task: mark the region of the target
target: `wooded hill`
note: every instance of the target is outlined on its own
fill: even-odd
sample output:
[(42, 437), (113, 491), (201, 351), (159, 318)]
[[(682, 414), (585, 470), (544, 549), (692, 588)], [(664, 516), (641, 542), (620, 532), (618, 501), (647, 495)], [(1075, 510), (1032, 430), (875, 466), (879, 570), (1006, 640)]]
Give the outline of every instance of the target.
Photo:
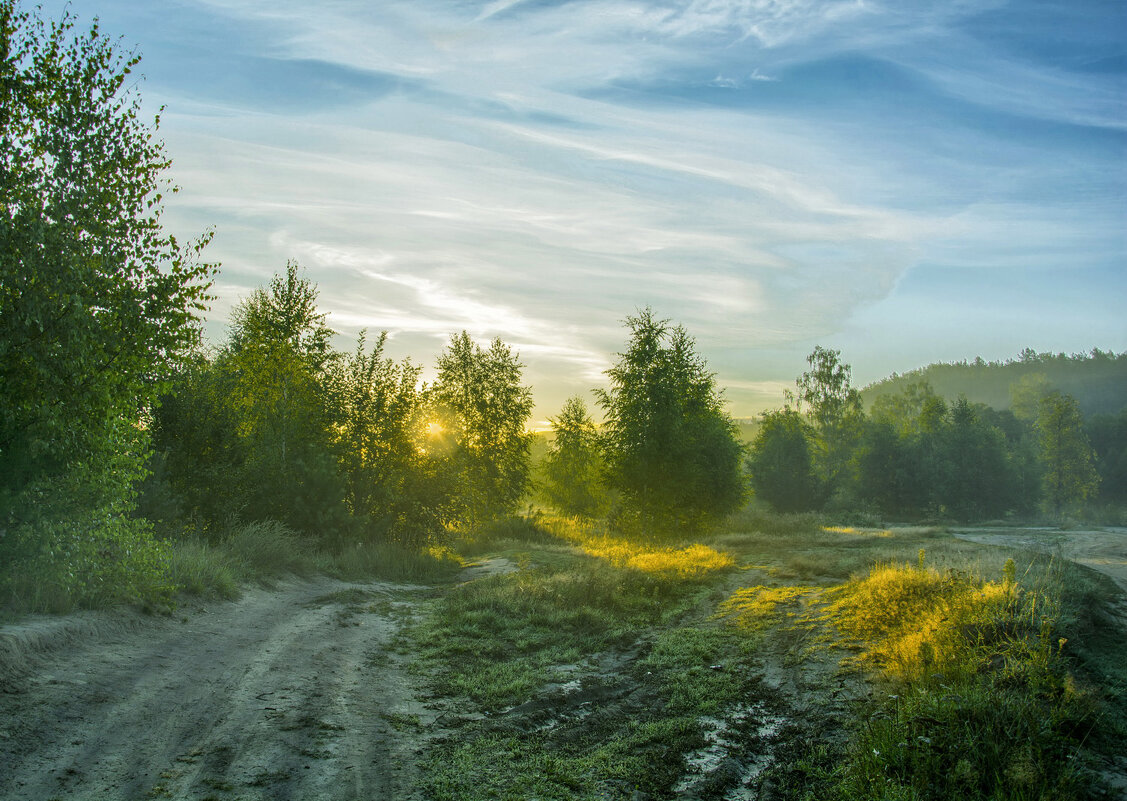
[(870, 385), (861, 391), (864, 406), (869, 409), (879, 396), (901, 394), (908, 385), (926, 381), (937, 395), (953, 400), (964, 394), (971, 403), (981, 403), (999, 410), (1010, 409), (1012, 387), (1023, 385), (1040, 385), (1075, 397), (1084, 416), (1116, 413), (1127, 404), (1127, 352), (1118, 354), (1093, 349), (1089, 354), (1039, 353), (1027, 348), (1014, 360), (988, 362), (978, 358), (971, 362), (937, 363), (902, 374), (896, 374)]

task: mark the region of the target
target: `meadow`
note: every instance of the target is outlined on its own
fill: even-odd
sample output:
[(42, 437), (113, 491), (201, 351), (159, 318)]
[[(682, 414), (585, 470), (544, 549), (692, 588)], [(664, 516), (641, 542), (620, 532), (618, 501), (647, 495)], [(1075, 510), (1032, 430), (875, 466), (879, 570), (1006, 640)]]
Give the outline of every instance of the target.
[(1110, 580), (1055, 557), (967, 543), (939, 527), (863, 528), (828, 526), (812, 515), (783, 516), (748, 511), (706, 536), (679, 543), (638, 542), (577, 519), (538, 516), (491, 526), (460, 545), (461, 558), (491, 565), (496, 573), (443, 590), (403, 636), (400, 647), (414, 656), (414, 669), (454, 723), (428, 740), (422, 776), (426, 796), (434, 799), (541, 798), (1081, 799), (1114, 792), (1124, 767), (1111, 761), (1125, 732), (1124, 668), (1121, 663), (1122, 622), (1113, 612), (1118, 590)]

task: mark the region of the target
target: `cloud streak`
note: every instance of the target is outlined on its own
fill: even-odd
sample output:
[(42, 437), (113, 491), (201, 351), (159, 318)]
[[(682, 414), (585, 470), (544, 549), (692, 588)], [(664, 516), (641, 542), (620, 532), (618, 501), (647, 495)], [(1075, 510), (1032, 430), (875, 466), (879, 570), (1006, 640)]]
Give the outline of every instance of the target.
[[(1053, 264), (1079, 265), (1089, 298), (1124, 268), (1124, 46), (1106, 32), (1122, 15), (1106, 3), (1021, 5), (973, 0), (950, 4), (796, 0), (498, 0), (491, 2), (330, 0), (172, 0), (158, 13), (121, 0), (104, 0), (103, 25), (140, 44), (148, 77), (145, 98), (168, 105), (164, 132), (183, 191), (169, 211), (173, 225), (217, 227), (212, 255), (225, 263), (213, 333), (237, 297), (296, 256), (320, 285), (323, 304), (342, 332), (388, 328), (400, 353), (429, 363), (448, 335), (464, 328), (482, 340), (498, 334), (522, 351), (545, 418), (570, 394), (596, 383), (623, 343), (622, 318), (644, 305), (687, 325), (729, 384), (732, 410), (743, 417), (769, 404), (768, 395), (800, 373), (813, 342), (840, 339), (855, 362), (881, 351), (856, 325), (902, 339), (920, 362), (947, 356), (933, 345), (945, 322), (928, 318), (927, 336), (883, 331), (873, 311), (903, 322), (930, 315), (925, 297), (902, 290), (919, 271), (948, 276), (987, 301), (1012, 304), (1015, 299), (979, 275), (1004, 272), (1038, 284), (1038, 298), (1052, 298)], [(1113, 341), (1089, 342), (1083, 328), (1062, 329), (1058, 349), (1127, 348), (1124, 328)], [(873, 360), (871, 378), (917, 365)], [(981, 338), (1011, 339), (984, 322)]]

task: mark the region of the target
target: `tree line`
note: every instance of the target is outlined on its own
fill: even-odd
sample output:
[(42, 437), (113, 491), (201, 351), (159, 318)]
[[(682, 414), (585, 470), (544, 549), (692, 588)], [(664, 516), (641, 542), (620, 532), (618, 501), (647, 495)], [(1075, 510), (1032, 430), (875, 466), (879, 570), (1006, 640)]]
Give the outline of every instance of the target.
[(141, 504), (148, 518), (191, 523), (199, 532), (223, 531), (228, 520), (279, 520), (321, 541), (350, 542), (376, 539), (414, 547), (440, 542), (454, 532), (514, 513), (535, 489), (566, 514), (615, 515), (618, 524), (654, 531), (693, 530), (740, 506), (745, 494), (737, 429), (724, 410), (721, 394), (685, 329), (657, 319), (649, 308), (628, 319), (629, 345), (609, 373), (610, 387), (597, 392), (606, 421), (598, 428), (581, 399), (571, 398), (553, 424), (556, 435), (547, 457), (543, 485), (533, 489), (529, 423), (533, 405), (531, 389), (522, 383), (523, 364), (500, 338), (483, 348), (464, 331), (453, 336), (438, 357), (434, 382), (420, 383), (421, 366), (384, 357), (385, 333), (369, 346), (363, 333), (354, 353), (332, 350), (325, 315), (316, 310), (317, 290), (292, 261), (284, 272), (235, 307), (227, 341), (211, 353), (197, 352), (153, 409), (151, 420), (154, 470)]
[(1083, 416), (1076, 398), (1055, 388), (1039, 374), (1012, 384), (1010, 409), (999, 410), (961, 396), (951, 401), (936, 394), (926, 379), (905, 384), (898, 393), (877, 396), (866, 414), (859, 392), (850, 386), (850, 371), (838, 352), (817, 347), (807, 360), (812, 368), (798, 379), (796, 390), (783, 408), (765, 414), (747, 464), (756, 496), (781, 511), (868, 511), (888, 517), (978, 520), (1014, 514), (1028, 516), (1044, 513), (1056, 516), (1095, 504), (1120, 508), (1127, 499), (1127, 406), (1115, 414)]

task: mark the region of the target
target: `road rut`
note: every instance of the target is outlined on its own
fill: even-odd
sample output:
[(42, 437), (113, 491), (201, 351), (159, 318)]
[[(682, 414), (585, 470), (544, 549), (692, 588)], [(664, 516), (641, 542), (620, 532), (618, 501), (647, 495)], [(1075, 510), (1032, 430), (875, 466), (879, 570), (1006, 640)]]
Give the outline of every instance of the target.
[(11, 666), (13, 653), (21, 658), (20, 671), (7, 670), (0, 691), (0, 799), (219, 799), (412, 798), (416, 739), (393, 725), (423, 712), (410, 676), (388, 646), (405, 613), (410, 612), (414, 588), (383, 583), (349, 584), (324, 578), (249, 591), (241, 600), (198, 610), (182, 618), (153, 619), (84, 637), (80, 643), (29, 655), (19, 653), (19, 642), (35, 639), (25, 626), (0, 628)]

